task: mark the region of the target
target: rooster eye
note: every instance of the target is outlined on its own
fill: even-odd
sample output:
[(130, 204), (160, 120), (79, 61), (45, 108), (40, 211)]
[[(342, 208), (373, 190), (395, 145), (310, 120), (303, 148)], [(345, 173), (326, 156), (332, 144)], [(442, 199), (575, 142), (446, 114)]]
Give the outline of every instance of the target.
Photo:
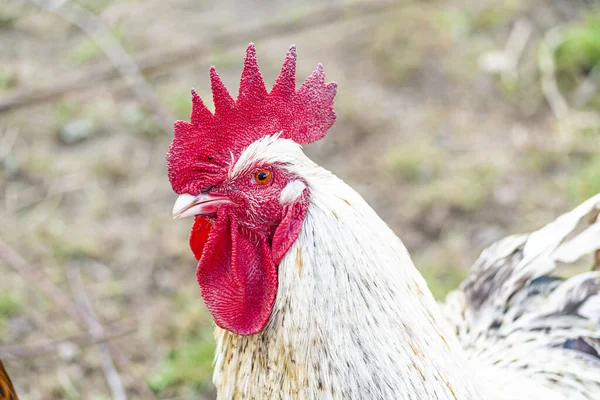
[(270, 170), (266, 169), (259, 169), (261, 170), (257, 170), (254, 174), (254, 179), (255, 183), (259, 184), (264, 185), (270, 182), (272, 178), (272, 174)]

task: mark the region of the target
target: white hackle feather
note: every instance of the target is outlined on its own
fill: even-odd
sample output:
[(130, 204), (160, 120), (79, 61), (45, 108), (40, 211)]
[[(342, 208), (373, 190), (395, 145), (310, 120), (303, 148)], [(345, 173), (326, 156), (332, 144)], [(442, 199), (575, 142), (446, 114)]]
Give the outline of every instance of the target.
[[(506, 238), (485, 252), (460, 290), (450, 295), (443, 314), (400, 240), (357, 193), (331, 173), (310, 161), (296, 143), (274, 135), (259, 140), (248, 147), (230, 171), (234, 176), (257, 162), (279, 163), (306, 183), (310, 194), (310, 204), (299, 237), (279, 264), (279, 285), (276, 301), (268, 324), (260, 334), (244, 337), (216, 328), (217, 348), (215, 362), (214, 382), (220, 399), (408, 399), (513, 400), (538, 398), (554, 400), (598, 398), (600, 391), (600, 359), (578, 349), (580, 338), (594, 348), (600, 335), (598, 308), (598, 276), (596, 272), (561, 281), (550, 279), (543, 284), (537, 279), (548, 275), (558, 261), (568, 262), (599, 248), (598, 221), (570, 241), (565, 239), (583, 217), (598, 207), (599, 197), (591, 200), (547, 227), (531, 235)], [(300, 187), (292, 187), (284, 197), (287, 202)]]
[(290, 204), (296, 201), (302, 194), (306, 188), (306, 186), (301, 180), (295, 180), (288, 183), (282, 190), (280, 196), (280, 204), (285, 205)]

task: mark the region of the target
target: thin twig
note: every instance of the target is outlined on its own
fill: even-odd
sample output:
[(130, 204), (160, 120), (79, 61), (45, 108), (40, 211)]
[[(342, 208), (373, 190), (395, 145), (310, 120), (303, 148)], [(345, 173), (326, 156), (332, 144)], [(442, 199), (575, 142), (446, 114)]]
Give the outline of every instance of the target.
[[(67, 268), (67, 279), (71, 288), (76, 304), (80, 309), (88, 327), (89, 333), (94, 337), (99, 337), (104, 335), (104, 329), (99, 321), (90, 301), (82, 281), (79, 264)], [(111, 353), (107, 345), (102, 342), (96, 345), (101, 355), (102, 363), (102, 368), (108, 384), (112, 393), (113, 399), (118, 400), (127, 400), (127, 395), (120, 376), (112, 358)]]
[(570, 116), (570, 107), (560, 91), (555, 74), (556, 69), (554, 57), (555, 52), (562, 42), (562, 28), (558, 27), (551, 30), (547, 33), (541, 45), (539, 54), (538, 63), (541, 76), (541, 83), (542, 91), (552, 111), (559, 123), (560, 129), (563, 135), (568, 135), (572, 128)]
[[(388, 0), (386, 1), (366, 1), (347, 4), (338, 4), (316, 9), (293, 21), (285, 24), (273, 22), (264, 25), (248, 27), (218, 35), (211, 39), (205, 41), (167, 49), (152, 50), (141, 53), (132, 57), (134, 63), (138, 66), (140, 71), (147, 74), (157, 73), (175, 65), (180, 65), (201, 59), (205, 59), (213, 47), (228, 48), (238, 45), (245, 45), (251, 40), (256, 41), (300, 32), (354, 18), (364, 17), (384, 13), (403, 5), (414, 4), (417, 0)], [(70, 74), (55, 80), (56, 84), (43, 87), (17, 89), (0, 100), (0, 112), (56, 99), (78, 90), (89, 88), (120, 76), (112, 64), (108, 63), (94, 66), (77, 75)]]
[(111, 342), (107, 342), (106, 345), (110, 351), (110, 353), (118, 366), (120, 370), (126, 371), (129, 376), (133, 378), (136, 390), (143, 400), (156, 400), (156, 397), (145, 382), (133, 369), (128, 358), (126, 356), (118, 346)]
[[(33, 267), (27, 262), (14, 250), (10, 246), (0, 239), (0, 259), (2, 259), (10, 266), (24, 279), (39, 288), (68, 315), (80, 325), (84, 329), (89, 329), (86, 320), (82, 315), (84, 311), (78, 309), (68, 297), (64, 295), (62, 291), (50, 281), (42, 271)], [(117, 345), (109, 341), (106, 344), (119, 368), (124, 371), (134, 379), (136, 389), (143, 399), (148, 400), (155, 400), (157, 399), (141, 377), (134, 372), (127, 358)]]
[(128, 327), (110, 326), (105, 329), (104, 335), (94, 336), (89, 332), (56, 339), (52, 339), (36, 343), (0, 346), (0, 359), (31, 359), (58, 352), (60, 346), (67, 343), (74, 344), (80, 346), (88, 346), (104, 342), (127, 335), (135, 331), (135, 327)]
[(38, 0), (29, 0), (44, 10), (55, 14), (81, 29), (104, 53), (140, 101), (149, 107), (153, 116), (164, 130), (170, 134), (174, 119), (172, 114), (163, 107), (153, 88), (146, 80), (136, 63), (98, 16), (89, 12), (76, 3), (69, 1), (61, 1), (55, 5), (56, 1)]

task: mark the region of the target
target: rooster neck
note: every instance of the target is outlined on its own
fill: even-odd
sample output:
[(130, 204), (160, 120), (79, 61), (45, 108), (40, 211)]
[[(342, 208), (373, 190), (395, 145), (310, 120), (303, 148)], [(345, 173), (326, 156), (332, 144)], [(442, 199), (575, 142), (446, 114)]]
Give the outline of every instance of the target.
[(277, 298), (268, 325), (259, 335), (242, 337), (217, 329), (217, 349), (214, 380), (220, 398), (326, 398), (353, 399), (376, 398), (417, 399), (479, 399), (483, 397), (469, 371), (468, 364), (456, 339), (447, 326), (424, 280), (414, 266), (403, 244), (357, 193), (331, 174), (319, 168), (319, 173), (307, 180), (311, 193), (311, 203), (299, 237), (279, 265), (279, 284)]

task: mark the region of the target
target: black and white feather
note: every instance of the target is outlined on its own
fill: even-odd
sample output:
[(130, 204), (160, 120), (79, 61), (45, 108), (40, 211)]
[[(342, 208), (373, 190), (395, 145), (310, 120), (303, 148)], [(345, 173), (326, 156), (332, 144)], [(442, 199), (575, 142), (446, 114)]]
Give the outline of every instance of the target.
[[(524, 374), (570, 399), (600, 399), (600, 272), (598, 266), (600, 251), (600, 195), (597, 195), (543, 228), (530, 234), (511, 236), (497, 242), (483, 252), (460, 289), (449, 294), (444, 305), (445, 314), (472, 362), (514, 371)], [(586, 262), (588, 257), (592, 260), (589, 270), (567, 279), (558, 276), (557, 269), (579, 262)]]

